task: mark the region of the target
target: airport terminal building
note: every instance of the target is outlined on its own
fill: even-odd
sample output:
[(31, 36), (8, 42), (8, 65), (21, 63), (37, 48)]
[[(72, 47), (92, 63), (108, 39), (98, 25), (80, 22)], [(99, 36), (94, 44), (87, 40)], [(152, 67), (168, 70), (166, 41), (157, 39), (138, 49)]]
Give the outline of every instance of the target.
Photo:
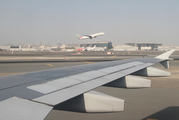
[(96, 47), (107, 47), (105, 48), (109, 49), (113, 48), (112, 43), (113, 42), (96, 42), (92, 44), (96, 45)]
[(113, 48), (112, 43), (113, 42), (95, 42), (91, 44), (80, 44), (80, 47), (93, 47), (94, 46), (102, 48), (107, 47), (105, 48), (109, 49)]
[(133, 46), (139, 47), (138, 48), (138, 50), (141, 50), (142, 47), (150, 47), (152, 51), (153, 50), (158, 50), (158, 46), (162, 46), (162, 44), (160, 43), (126, 43), (126, 45)]

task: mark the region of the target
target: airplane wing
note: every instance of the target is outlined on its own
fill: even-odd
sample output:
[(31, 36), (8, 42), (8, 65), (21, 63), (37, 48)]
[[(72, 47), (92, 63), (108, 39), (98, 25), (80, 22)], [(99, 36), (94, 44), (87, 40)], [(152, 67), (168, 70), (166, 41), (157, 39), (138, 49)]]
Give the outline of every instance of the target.
[(92, 39), (97, 37), (98, 36), (104, 35), (104, 33), (102, 32), (100, 33), (98, 33), (89, 35), (85, 35), (82, 37), (77, 34), (77, 39), (81, 40), (86, 39), (90, 39), (88, 38)]
[(169, 76), (171, 73), (154, 68), (148, 67), (156, 63), (161, 63), (165, 68), (169, 68), (169, 57), (175, 50), (171, 50), (167, 52), (154, 58), (142, 58), (123, 60), (114, 61), (91, 64), (61, 68), (20, 74), (0, 77), (0, 119), (12, 120), (43, 120), (54, 107), (59, 106), (63, 109), (76, 111), (89, 112), (103, 112), (124, 111), (124, 100), (100, 93), (99, 92), (91, 91), (93, 89), (103, 85), (113, 87), (137, 88), (150, 87), (150, 80), (144, 79), (132, 75), (145, 76)]
[(83, 37), (92, 39), (94, 37), (91, 35), (84, 35)]

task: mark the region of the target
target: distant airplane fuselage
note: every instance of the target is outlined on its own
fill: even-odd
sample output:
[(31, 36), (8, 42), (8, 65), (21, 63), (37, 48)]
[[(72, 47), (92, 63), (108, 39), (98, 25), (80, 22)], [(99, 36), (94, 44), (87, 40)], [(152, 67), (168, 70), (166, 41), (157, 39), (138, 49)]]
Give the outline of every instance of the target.
[(88, 39), (92, 39), (98, 37), (96, 36), (101, 36), (105, 34), (106, 33), (100, 32), (102, 33), (98, 33), (90, 35), (85, 35), (81, 37), (81, 36), (77, 34), (77, 39), (79, 40)]
[(84, 48), (78, 48), (77, 51), (84, 51), (86, 49)]
[(92, 51), (96, 48), (96, 44), (94, 47), (88, 47), (87, 46), (86, 51)]

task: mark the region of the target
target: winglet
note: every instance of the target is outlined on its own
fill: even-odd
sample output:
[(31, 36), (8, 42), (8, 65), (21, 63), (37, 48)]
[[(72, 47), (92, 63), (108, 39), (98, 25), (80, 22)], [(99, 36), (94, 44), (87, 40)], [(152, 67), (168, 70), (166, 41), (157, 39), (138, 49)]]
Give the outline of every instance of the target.
[(164, 60), (169, 59), (169, 56), (176, 50), (174, 49), (171, 50), (160, 55), (154, 58), (156, 58)]

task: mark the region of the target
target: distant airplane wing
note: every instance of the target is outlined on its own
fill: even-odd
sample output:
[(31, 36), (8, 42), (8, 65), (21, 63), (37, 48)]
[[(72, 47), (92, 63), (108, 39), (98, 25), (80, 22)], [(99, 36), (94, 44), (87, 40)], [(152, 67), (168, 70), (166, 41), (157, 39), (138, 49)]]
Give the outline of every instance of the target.
[(113, 87), (137, 88), (150, 87), (150, 80), (144, 79), (132, 75), (147, 76), (168, 76), (171, 74), (165, 71), (150, 67), (148, 67), (156, 63), (161, 63), (165, 68), (169, 68), (169, 56), (175, 51), (172, 50), (154, 58), (143, 58), (123, 60), (106, 62), (76, 66), (55, 69), (21, 74), (0, 77), (0, 119), (3, 120), (35, 120), (43, 120), (48, 114), (56, 105), (60, 105), (64, 109), (69, 110), (91, 112), (103, 112), (124, 111), (124, 100), (100, 93), (99, 92), (91, 91), (93, 89), (103, 85)]
[(84, 35), (84, 37), (87, 37), (91, 39), (94, 37), (90, 35)]
[(90, 35), (85, 35), (82, 37), (77, 34), (77, 39), (81, 40), (85, 39), (89, 39), (90, 37), (90, 39), (95, 38), (98, 36), (104, 35), (104, 33), (102, 32), (100, 33), (98, 33)]

